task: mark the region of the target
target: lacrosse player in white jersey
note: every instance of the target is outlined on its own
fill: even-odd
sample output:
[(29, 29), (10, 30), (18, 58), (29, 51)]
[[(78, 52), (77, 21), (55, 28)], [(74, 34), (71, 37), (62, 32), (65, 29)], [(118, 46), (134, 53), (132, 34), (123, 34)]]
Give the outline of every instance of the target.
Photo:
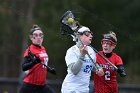
[[(76, 40), (76, 45), (75, 45), (68, 49), (66, 54), (65, 59), (67, 67), (67, 73), (68, 73), (65, 78), (62, 85), (61, 92), (62, 93), (89, 93), (89, 87), (91, 72), (92, 69), (100, 76), (104, 75), (104, 73), (102, 69), (96, 62), (96, 54), (93, 49), (89, 46), (92, 40), (93, 36), (93, 35), (89, 28), (84, 26), (81, 26), (78, 31), (79, 39)], [(92, 59), (93, 60), (91, 60), (87, 54), (89, 54)], [(95, 62), (92, 62), (93, 61)]]

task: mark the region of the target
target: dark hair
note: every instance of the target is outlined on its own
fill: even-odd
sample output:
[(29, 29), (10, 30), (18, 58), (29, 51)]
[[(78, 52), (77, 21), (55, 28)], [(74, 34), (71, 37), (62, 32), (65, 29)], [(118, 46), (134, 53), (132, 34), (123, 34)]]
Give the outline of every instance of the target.
[(34, 31), (39, 30), (41, 30), (42, 31), (40, 27), (39, 26), (35, 24), (35, 26), (34, 24), (29, 33), (31, 35), (32, 35)]

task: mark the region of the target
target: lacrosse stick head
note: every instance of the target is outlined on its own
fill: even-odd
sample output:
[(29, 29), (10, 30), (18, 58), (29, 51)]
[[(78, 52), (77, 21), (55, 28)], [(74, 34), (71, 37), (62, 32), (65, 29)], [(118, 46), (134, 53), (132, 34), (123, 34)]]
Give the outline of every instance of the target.
[[(75, 17), (72, 11), (66, 11), (61, 18), (61, 19), (60, 21), (61, 25), (60, 29), (62, 34), (65, 35), (74, 35), (74, 33), (76, 33), (78, 28), (80, 27), (80, 23), (79, 25), (78, 21), (75, 20)], [(70, 23), (69, 20), (69, 19), (71, 19)]]

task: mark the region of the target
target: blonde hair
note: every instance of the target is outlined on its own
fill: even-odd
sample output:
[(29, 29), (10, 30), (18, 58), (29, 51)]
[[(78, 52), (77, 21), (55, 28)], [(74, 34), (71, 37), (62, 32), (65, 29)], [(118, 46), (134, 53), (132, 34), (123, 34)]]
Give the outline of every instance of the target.
[(117, 38), (115, 32), (111, 31), (109, 31), (109, 33), (102, 35), (105, 37), (103, 38), (110, 37), (114, 40), (112, 41), (116, 41), (113, 43), (117, 43)]

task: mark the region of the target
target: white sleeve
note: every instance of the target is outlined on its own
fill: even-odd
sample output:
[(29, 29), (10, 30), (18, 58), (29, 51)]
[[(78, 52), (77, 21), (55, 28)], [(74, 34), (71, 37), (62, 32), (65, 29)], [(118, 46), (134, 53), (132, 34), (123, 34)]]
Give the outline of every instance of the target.
[(66, 54), (65, 59), (67, 66), (72, 63), (74, 63), (78, 61), (78, 54), (77, 56), (74, 50), (70, 48), (71, 49), (68, 49)]
[(77, 51), (78, 50), (74, 47), (73, 47), (69, 49), (68, 50), (66, 54), (65, 59), (67, 66), (71, 71), (72, 73), (76, 75), (78, 72), (79, 74), (80, 69), (81, 71), (82, 63), (83, 65), (82, 59), (84, 59), (84, 56), (80, 55), (80, 53), (76, 53), (80, 51), (79, 50)]

